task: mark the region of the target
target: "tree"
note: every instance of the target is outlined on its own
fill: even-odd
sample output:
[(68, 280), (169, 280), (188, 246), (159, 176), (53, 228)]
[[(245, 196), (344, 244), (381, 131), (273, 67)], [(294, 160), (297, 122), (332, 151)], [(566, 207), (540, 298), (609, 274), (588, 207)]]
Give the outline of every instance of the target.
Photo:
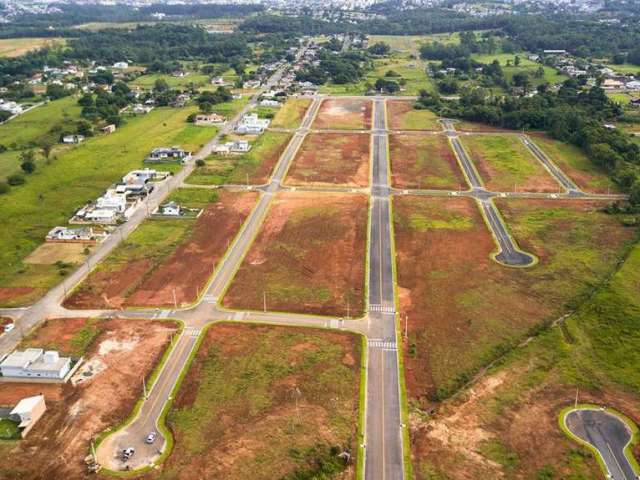
[(640, 47), (637, 47), (629, 52), (627, 56), (627, 61), (635, 65), (640, 65)]
[(93, 129), (90, 123), (84, 120), (80, 120), (77, 124), (77, 133), (86, 137), (92, 136), (93, 134)]
[(519, 56), (517, 54), (514, 59), (514, 64), (516, 67), (520, 65), (521, 64), (521, 60)]
[(21, 185), (25, 183), (25, 180), (23, 176), (19, 174), (12, 174), (7, 177), (7, 183), (12, 186), (16, 186)]
[(31, 161), (23, 161), (21, 164), (21, 168), (25, 173), (30, 174), (36, 171), (36, 166), (35, 162)]
[(89, 93), (85, 93), (78, 101), (78, 105), (85, 107), (93, 106), (94, 102), (93, 95)]
[(48, 84), (46, 90), (46, 96), (53, 100), (59, 99), (69, 95), (71, 92), (62, 85), (54, 84)]
[(154, 84), (154, 91), (158, 93), (162, 93), (167, 91), (169, 90), (169, 86), (166, 80), (165, 80), (161, 78), (157, 78)]
[(387, 55), (390, 51), (390, 46), (387, 44), (383, 42), (378, 42), (368, 48), (369, 53), (382, 56)]

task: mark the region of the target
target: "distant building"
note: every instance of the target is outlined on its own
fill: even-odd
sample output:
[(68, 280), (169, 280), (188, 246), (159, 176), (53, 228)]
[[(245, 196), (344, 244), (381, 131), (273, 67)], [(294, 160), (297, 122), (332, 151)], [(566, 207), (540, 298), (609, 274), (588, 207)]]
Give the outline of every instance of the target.
[(213, 125), (222, 124), (226, 122), (226, 117), (214, 113), (210, 114), (197, 114), (195, 118), (195, 125)]
[(101, 129), (103, 133), (108, 134), (110, 134), (116, 131), (116, 125), (114, 124), (110, 124), (108, 125), (107, 125)]
[(165, 204), (160, 207), (160, 212), (162, 215), (173, 216), (180, 216), (182, 213), (182, 208), (175, 202), (170, 202)]
[(71, 359), (68, 357), (60, 357), (57, 351), (47, 351), (37, 348), (29, 348), (23, 351), (16, 350), (7, 356), (0, 364), (0, 372), (4, 378), (36, 378), (63, 379), (69, 371), (71, 367)]
[(62, 226), (57, 226), (50, 230), (46, 237), (46, 241), (51, 242), (94, 242), (105, 237), (107, 235), (103, 233), (95, 233), (92, 228), (70, 228)]
[(46, 410), (46, 406), (43, 394), (41, 394), (35, 396), (23, 398), (23, 399), (19, 401), (9, 414), (11, 419), (15, 419), (19, 423), (18, 427), (23, 439), (35, 425), (38, 420), (42, 417)]
[(67, 135), (63, 136), (62, 141), (62, 143), (67, 144), (78, 144), (84, 141), (85, 139), (86, 138), (82, 135), (76, 134), (72, 134), (74, 135)]
[(279, 101), (269, 99), (265, 99), (260, 102), (261, 107), (262, 106), (267, 107), (280, 107), (281, 105)]
[(239, 153), (245, 153), (249, 151), (250, 151), (251, 147), (250, 143), (248, 141), (242, 140), (238, 140), (231, 142), (230, 148), (230, 152)]
[(187, 159), (191, 156), (191, 152), (183, 150), (175, 146), (170, 148), (163, 147), (155, 148), (150, 154), (145, 161), (150, 162), (163, 162), (177, 160), (181, 161)]
[(239, 134), (247, 134), (252, 135), (261, 134), (270, 124), (270, 119), (260, 119), (256, 113), (250, 114), (245, 114), (240, 121), (236, 127), (235, 131)]
[(113, 64), (113, 68), (118, 69), (126, 69), (130, 66), (129, 65), (127, 62), (121, 61)]

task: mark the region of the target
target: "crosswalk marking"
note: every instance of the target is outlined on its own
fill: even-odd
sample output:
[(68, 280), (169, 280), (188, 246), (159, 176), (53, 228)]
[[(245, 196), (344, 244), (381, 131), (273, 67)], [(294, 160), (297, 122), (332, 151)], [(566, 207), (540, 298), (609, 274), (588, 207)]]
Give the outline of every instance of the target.
[(370, 339), (368, 342), (369, 347), (374, 348), (378, 348), (394, 350), (397, 348), (395, 341), (384, 340), (380, 339)]
[(390, 305), (380, 304), (373, 304), (369, 305), (369, 311), (386, 313), (393, 314), (395, 313), (395, 309), (394, 306)]
[(200, 329), (199, 329), (195, 327), (186, 327), (184, 331), (184, 333), (186, 336), (197, 337), (200, 335)]

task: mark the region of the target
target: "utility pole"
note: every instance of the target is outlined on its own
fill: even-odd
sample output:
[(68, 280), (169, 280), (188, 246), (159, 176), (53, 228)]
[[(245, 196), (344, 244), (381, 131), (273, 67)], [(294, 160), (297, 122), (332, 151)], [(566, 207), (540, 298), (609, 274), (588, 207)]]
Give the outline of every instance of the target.
[(575, 399), (574, 408), (577, 408), (578, 402), (579, 389), (577, 386), (576, 391), (576, 395)]
[(266, 291), (263, 291), (263, 311), (265, 312), (267, 311), (266, 296)]

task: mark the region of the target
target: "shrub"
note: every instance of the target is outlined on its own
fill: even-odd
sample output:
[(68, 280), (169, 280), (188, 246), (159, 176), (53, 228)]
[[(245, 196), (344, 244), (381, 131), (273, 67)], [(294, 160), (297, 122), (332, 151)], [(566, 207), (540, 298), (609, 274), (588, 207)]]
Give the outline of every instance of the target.
[(18, 174), (14, 174), (7, 177), (7, 183), (10, 185), (14, 186), (21, 185), (25, 183), (25, 179), (22, 175)]
[(8, 193), (10, 189), (9, 185), (5, 182), (0, 182), (0, 194), (4, 194)]

